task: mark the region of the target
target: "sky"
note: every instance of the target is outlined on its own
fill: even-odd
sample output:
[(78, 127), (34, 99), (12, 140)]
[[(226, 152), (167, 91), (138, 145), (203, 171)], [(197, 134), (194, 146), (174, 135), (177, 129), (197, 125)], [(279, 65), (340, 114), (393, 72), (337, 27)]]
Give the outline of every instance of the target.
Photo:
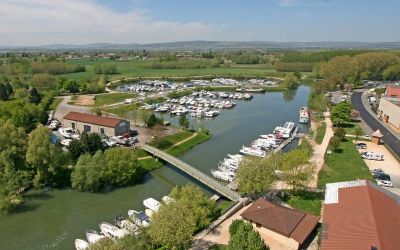
[(266, 41), (289, 42), (348, 41), (377, 42), (400, 41), (400, 0), (395, 0), (0, 0), (0, 45), (7, 46), (62, 44), (115, 43), (151, 43), (198, 40), (221, 41)]

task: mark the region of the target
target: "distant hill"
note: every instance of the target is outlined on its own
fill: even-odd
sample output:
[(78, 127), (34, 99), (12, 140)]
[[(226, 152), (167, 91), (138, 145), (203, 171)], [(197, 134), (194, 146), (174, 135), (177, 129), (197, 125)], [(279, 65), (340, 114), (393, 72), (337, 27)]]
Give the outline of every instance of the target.
[(0, 46), (0, 51), (32, 51), (55, 50), (63, 51), (66, 50), (90, 50), (99, 51), (122, 50), (167, 50), (176, 51), (199, 50), (220, 50), (243, 49), (395, 49), (400, 48), (400, 42), (279, 42), (257, 41), (242, 42), (228, 41), (183, 41), (179, 42), (154, 43), (148, 44), (139, 44), (135, 43), (127, 44), (98, 43), (77, 45), (65, 44), (55, 44), (39, 46)]

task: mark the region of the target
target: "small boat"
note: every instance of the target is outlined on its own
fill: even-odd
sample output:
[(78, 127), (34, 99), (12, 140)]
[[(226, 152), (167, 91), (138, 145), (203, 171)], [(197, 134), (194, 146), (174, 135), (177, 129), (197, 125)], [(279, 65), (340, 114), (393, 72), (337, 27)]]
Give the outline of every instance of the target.
[(255, 156), (260, 157), (265, 157), (266, 153), (261, 150), (243, 146), (241, 150), (240, 149), (240, 153), (241, 153), (245, 155)]
[(87, 241), (80, 239), (75, 239), (75, 246), (76, 250), (83, 250), (89, 248), (89, 243)]
[(231, 159), (235, 160), (239, 162), (243, 159), (243, 155), (237, 154), (233, 155), (229, 154), (226, 155)]
[(147, 227), (149, 226), (151, 222), (150, 217), (145, 214), (145, 212), (141, 211), (139, 212), (135, 210), (129, 210), (128, 213), (129, 218), (132, 219), (135, 224), (142, 227)]
[(152, 198), (148, 198), (143, 201), (143, 205), (147, 208), (153, 211), (153, 212), (157, 212), (159, 209), (161, 205), (161, 203), (156, 200)]
[(102, 235), (97, 232), (93, 230), (94, 231), (87, 231), (86, 234), (86, 238), (89, 243), (89, 244), (93, 244), (102, 239), (106, 238), (106, 236)]
[(102, 233), (108, 237), (119, 238), (119, 239), (124, 237), (128, 235), (130, 233), (125, 229), (121, 229), (111, 224), (104, 222), (99, 225)]
[(309, 122), (309, 111), (307, 107), (301, 107), (299, 113), (299, 122), (304, 124), (308, 124)]
[(121, 216), (117, 216), (119, 217), (115, 218), (115, 225), (121, 229), (125, 229), (130, 232), (130, 233), (134, 235), (138, 234), (139, 228), (137, 225), (130, 221), (125, 219)]
[(211, 170), (212, 175), (216, 178), (229, 182), (233, 181), (234, 177), (227, 172), (222, 171), (218, 170)]

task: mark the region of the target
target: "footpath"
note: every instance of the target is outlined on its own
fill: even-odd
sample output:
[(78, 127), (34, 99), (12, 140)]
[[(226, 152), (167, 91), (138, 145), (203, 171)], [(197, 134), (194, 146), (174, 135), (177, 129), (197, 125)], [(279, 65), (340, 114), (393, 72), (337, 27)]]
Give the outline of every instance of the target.
[[(324, 135), (322, 143), (320, 145), (316, 143), (314, 139), (310, 141), (313, 148), (313, 155), (312, 155), (310, 160), (316, 164), (316, 169), (314, 177), (310, 185), (311, 188), (317, 188), (318, 178), (318, 174), (324, 164), (324, 160), (325, 152), (326, 152), (329, 145), (330, 138), (334, 136), (333, 127), (330, 117), (330, 112), (324, 112), (324, 120), (326, 124), (326, 128), (325, 135)], [(316, 123), (312, 123), (312, 127), (316, 127)]]

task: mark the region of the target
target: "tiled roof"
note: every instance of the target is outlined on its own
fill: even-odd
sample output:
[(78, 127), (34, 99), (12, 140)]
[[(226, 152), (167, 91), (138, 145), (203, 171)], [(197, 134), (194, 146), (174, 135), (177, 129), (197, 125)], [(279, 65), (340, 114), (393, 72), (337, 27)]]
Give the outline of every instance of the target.
[(366, 185), (361, 185), (355, 186), (349, 185), (338, 188), (338, 198), (337, 202), (324, 202), (323, 223), (323, 229), (321, 237), (321, 250), (327, 250), (362, 249), (373, 249), (370, 247), (375, 247), (380, 250), (393, 249), (400, 249), (400, 198), (392, 193), (366, 180)]
[(268, 201), (261, 198), (251, 204), (252, 205), (241, 214), (243, 219), (256, 223), (266, 228), (288, 237), (292, 238), (302, 245), (304, 241), (314, 229), (318, 223), (319, 217), (304, 213), (298, 210), (288, 208)]
[(98, 125), (106, 127), (112, 127), (112, 128), (116, 127), (121, 120), (119, 119), (114, 118), (97, 116), (89, 114), (82, 113), (76, 112), (69, 112), (68, 114), (63, 117), (63, 119), (75, 121), (82, 122), (90, 124)]

